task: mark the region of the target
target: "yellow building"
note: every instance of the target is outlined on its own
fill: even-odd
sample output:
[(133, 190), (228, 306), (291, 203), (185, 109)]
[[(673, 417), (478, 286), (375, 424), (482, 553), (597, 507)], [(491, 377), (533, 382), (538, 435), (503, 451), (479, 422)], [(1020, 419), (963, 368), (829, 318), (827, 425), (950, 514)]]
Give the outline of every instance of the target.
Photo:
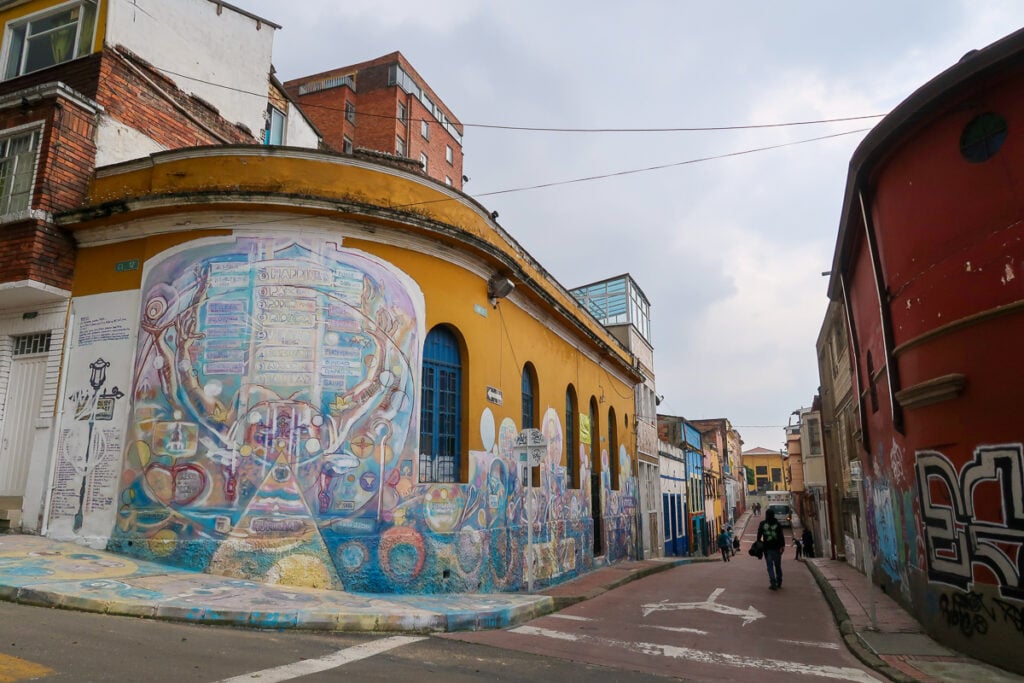
[(748, 483), (748, 494), (762, 494), (767, 491), (778, 490), (788, 490), (789, 478), (786, 469), (787, 465), (782, 452), (759, 447), (744, 451), (742, 455), (744, 466), (754, 472), (754, 484)]
[[(532, 578), (546, 584), (587, 571), (599, 555), (611, 563), (633, 555), (636, 520), (634, 386), (643, 381), (630, 354), (473, 199), (413, 172), (397, 158), (373, 159), (267, 146), (223, 146), (166, 152), (97, 171), (87, 207), (57, 218), (79, 244), (62, 372), (63, 406), (48, 532), (205, 571), (267, 581), (373, 592), (517, 591)], [(517, 434), (528, 427), (538, 429), (545, 441), (538, 448), (516, 449)], [(528, 549), (527, 517), (533, 520), (533, 551)], [(533, 455), (540, 463), (528, 473), (524, 460)]]

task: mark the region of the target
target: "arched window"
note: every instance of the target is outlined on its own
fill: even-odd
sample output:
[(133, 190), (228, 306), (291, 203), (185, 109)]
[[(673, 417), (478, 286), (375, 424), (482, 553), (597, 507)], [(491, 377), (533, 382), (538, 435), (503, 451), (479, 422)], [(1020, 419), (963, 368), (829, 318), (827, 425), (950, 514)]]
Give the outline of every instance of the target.
[[(539, 421), (537, 414), (537, 381), (535, 369), (532, 364), (528, 362), (524, 366), (521, 378), (522, 409), (521, 422), (521, 429), (540, 428)], [(540, 487), (540, 467), (530, 467), (532, 486)]]
[(424, 348), (420, 429), (419, 481), (425, 483), (449, 483), (457, 481), (461, 470), (461, 436), (462, 366), (459, 342), (452, 330), (442, 325), (431, 330), (426, 339)]
[(596, 398), (591, 396), (589, 408), (590, 436), (591, 472), (594, 474), (600, 474), (603, 470), (601, 458), (600, 435), (598, 408), (598, 403)]
[(578, 479), (578, 469), (577, 436), (579, 431), (577, 399), (574, 387), (570, 384), (566, 389), (565, 402), (565, 418), (566, 476), (566, 486), (570, 489), (576, 489), (580, 487)]
[(536, 415), (536, 376), (532, 364), (528, 363), (524, 367), (522, 372), (521, 383), (522, 402), (521, 429), (535, 428), (538, 427), (538, 421)]
[(608, 415), (608, 442), (611, 488), (616, 491), (620, 488), (619, 481), (620, 474), (617, 433), (617, 422), (614, 408), (609, 406)]

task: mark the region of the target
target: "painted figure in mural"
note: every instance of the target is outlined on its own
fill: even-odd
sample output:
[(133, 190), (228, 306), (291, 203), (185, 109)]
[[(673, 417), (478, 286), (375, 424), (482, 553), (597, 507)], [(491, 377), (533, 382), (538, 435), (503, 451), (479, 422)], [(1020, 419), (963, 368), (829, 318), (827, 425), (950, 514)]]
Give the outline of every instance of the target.
[(802, 542), (803, 553), (806, 558), (814, 558), (814, 536), (810, 529), (806, 528), (803, 531), (801, 540)]
[(762, 542), (764, 549), (764, 557), (767, 569), (771, 590), (781, 589), (783, 576), (782, 571), (781, 559), (785, 544), (785, 539), (782, 526), (777, 521), (773, 510), (769, 508), (766, 512), (764, 520), (759, 524), (757, 532), (757, 541)]
[(723, 529), (718, 536), (717, 540), (717, 544), (723, 559), (726, 562), (730, 561), (732, 552), (731, 541), (729, 533), (727, 530)]

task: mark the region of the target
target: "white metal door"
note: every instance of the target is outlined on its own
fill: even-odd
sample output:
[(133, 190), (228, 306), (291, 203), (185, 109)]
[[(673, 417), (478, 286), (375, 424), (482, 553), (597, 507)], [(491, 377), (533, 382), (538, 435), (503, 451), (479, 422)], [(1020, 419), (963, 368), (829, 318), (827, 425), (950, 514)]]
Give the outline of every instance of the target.
[(15, 358), (12, 362), (10, 380), (8, 388), (2, 433), (0, 437), (0, 496), (23, 496), (27, 479), (35, 429), (35, 423), (40, 410), (47, 363), (47, 355), (35, 355), (27, 358)]

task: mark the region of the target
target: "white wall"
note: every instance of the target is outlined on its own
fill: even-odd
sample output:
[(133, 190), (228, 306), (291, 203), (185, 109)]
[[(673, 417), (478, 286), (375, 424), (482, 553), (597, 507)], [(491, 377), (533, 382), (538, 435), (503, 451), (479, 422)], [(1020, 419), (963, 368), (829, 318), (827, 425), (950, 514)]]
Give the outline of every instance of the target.
[(309, 148), (316, 149), (319, 145), (319, 137), (316, 131), (294, 105), (289, 104), (287, 115), (287, 123), (284, 144), (288, 146)]
[(105, 114), (101, 113), (96, 140), (97, 149), (96, 166), (100, 167), (146, 156), (161, 151), (166, 148), (141, 132), (118, 121)]
[(274, 32), (274, 27), (264, 23), (259, 27), (256, 20), (223, 6), (218, 16), (218, 5), (207, 0), (110, 0), (106, 40), (108, 46), (120, 45), (144, 58), (176, 83), (183, 91), (195, 94), (215, 106), (227, 121), (243, 123), (256, 137), (264, 125)]

